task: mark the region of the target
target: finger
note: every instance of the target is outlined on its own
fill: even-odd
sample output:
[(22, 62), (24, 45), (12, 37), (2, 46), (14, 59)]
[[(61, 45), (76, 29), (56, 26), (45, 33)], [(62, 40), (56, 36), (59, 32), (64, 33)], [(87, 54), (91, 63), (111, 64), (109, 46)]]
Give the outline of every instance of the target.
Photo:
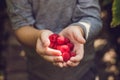
[(52, 49), (51, 48), (42, 46), (42, 44), (40, 40), (41, 39), (37, 39), (36, 50), (36, 52), (40, 54), (40, 55), (44, 55), (55, 56), (59, 56), (63, 54), (58, 50)]
[(41, 54), (45, 53), (43, 49), (44, 49), (40, 40), (41, 39), (37, 39), (36, 50), (37, 53)]
[(84, 44), (86, 41), (83, 36), (79, 31), (74, 31), (73, 34), (74, 39), (80, 43)]
[(54, 57), (53, 61), (56, 62), (63, 62), (63, 60), (62, 56), (54, 56)]
[(63, 62), (63, 60), (61, 56), (52, 56), (42, 55), (43, 58), (48, 61), (53, 63), (54, 62)]
[(67, 64), (68, 66), (73, 67), (78, 66), (80, 62), (76, 62), (68, 61)]
[(61, 68), (65, 67), (64, 66), (63, 63), (59, 62), (55, 63), (57, 62), (54, 63), (52, 64)]
[(74, 50), (73, 50), (76, 54), (76, 56), (70, 58), (70, 60), (74, 62), (78, 62), (82, 60), (84, 56), (84, 45), (82, 44), (75, 44)]
[(52, 31), (45, 30), (47, 31), (43, 31), (41, 34), (41, 40), (44, 46), (49, 46), (50, 43), (49, 36), (54, 33), (50, 32)]
[(47, 47), (46, 48), (45, 53), (47, 54), (45, 55), (54, 56), (58, 56), (62, 55), (61, 51), (57, 50)]
[(75, 62), (79, 62), (83, 59), (84, 55), (81, 51), (80, 53), (76, 53), (76, 56), (70, 58), (70, 61)]
[(66, 62), (63, 62), (63, 66), (65, 67), (69, 67), (68, 66)]

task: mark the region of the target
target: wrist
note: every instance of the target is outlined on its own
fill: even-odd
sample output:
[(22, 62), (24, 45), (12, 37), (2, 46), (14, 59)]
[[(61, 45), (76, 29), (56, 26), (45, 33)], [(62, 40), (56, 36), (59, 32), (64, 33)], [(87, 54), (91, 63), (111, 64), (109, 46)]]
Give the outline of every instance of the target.
[(81, 25), (77, 24), (78, 23), (74, 23), (69, 26), (79, 27), (78, 28), (80, 31), (83, 37), (85, 38), (85, 32)]

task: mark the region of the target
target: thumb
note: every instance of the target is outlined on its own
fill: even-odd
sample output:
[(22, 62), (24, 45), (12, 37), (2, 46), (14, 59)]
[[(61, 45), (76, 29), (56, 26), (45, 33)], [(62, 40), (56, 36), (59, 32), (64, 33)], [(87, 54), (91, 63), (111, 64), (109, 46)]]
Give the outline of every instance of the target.
[(45, 31), (41, 33), (41, 39), (43, 46), (47, 47), (48, 45), (49, 47), (50, 43), (49, 36), (54, 33), (50, 32), (51, 31)]
[(74, 34), (74, 39), (80, 43), (85, 44), (86, 41), (81, 32), (77, 32), (77, 30)]

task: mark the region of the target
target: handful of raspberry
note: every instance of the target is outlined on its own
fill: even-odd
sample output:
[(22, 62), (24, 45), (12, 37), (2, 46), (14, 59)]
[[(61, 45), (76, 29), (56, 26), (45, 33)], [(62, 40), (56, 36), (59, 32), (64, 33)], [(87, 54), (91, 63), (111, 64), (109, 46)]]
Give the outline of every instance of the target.
[(76, 53), (72, 52), (72, 51), (74, 47), (74, 46), (70, 41), (69, 39), (62, 36), (60, 36), (57, 34), (53, 34), (49, 36), (50, 43), (49, 47), (54, 49), (59, 50), (61, 51), (62, 55), (64, 61), (67, 62), (71, 57), (76, 55)]

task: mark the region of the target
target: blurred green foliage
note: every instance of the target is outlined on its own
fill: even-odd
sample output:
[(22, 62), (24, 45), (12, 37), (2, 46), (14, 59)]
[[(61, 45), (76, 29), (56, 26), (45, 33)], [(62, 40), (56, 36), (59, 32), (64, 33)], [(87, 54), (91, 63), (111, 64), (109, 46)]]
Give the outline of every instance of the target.
[(120, 0), (114, 0), (112, 7), (112, 18), (111, 27), (115, 27), (119, 25), (120, 25)]
[(112, 4), (112, 7), (110, 6), (112, 13), (111, 17), (112, 15), (111, 27), (116, 27), (120, 26), (120, 0), (99, 0), (101, 4), (102, 8), (103, 7), (107, 5)]

